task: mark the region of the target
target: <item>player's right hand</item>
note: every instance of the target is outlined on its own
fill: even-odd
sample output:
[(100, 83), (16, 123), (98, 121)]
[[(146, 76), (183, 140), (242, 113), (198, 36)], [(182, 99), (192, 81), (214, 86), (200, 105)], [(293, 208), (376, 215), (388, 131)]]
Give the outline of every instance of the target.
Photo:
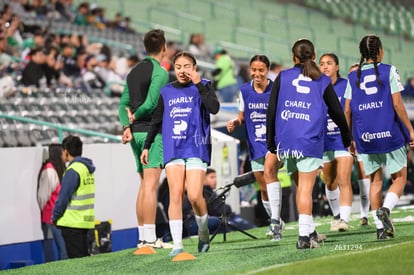
[(123, 133), (122, 138), (122, 143), (125, 144), (131, 141), (132, 139), (132, 133), (130, 128), (126, 128)]
[(148, 159), (149, 153), (148, 149), (144, 149), (140, 157), (140, 160), (143, 165), (148, 165)]

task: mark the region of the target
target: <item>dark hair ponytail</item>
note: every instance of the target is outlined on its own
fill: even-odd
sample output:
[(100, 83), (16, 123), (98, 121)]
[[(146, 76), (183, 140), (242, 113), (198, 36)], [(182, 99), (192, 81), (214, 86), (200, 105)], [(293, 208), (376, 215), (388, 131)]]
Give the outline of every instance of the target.
[(300, 39), (293, 45), (292, 50), (293, 55), (297, 58), (302, 66), (302, 75), (309, 77), (313, 80), (319, 78), (322, 74), (317, 64), (313, 60), (315, 53), (314, 47), (313, 43), (309, 40), (305, 39)]
[(359, 89), (360, 85), (360, 81), (362, 64), (369, 59), (371, 59), (375, 62), (373, 62), (376, 76), (378, 84), (381, 85), (382, 83), (381, 79), (379, 78), (378, 61), (378, 56), (380, 52), (380, 49), (382, 49), (382, 45), (381, 41), (379, 37), (375, 35), (367, 35), (361, 39), (359, 46), (360, 54), (361, 54), (359, 66), (357, 73), (357, 76), (356, 85)]

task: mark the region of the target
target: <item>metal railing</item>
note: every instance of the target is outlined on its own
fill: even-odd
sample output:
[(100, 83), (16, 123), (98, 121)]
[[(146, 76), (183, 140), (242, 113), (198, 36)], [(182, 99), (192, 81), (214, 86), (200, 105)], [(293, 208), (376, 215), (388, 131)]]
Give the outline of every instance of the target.
[(120, 142), (122, 137), (116, 135), (108, 134), (103, 133), (95, 131), (76, 128), (69, 127), (65, 125), (38, 120), (30, 118), (11, 115), (0, 113), (0, 118), (2, 118), (19, 121), (23, 122), (28, 123), (44, 126), (58, 130), (58, 136), (60, 143), (63, 139), (63, 132), (67, 132), (76, 133), (88, 136), (92, 136), (105, 139), (109, 141)]

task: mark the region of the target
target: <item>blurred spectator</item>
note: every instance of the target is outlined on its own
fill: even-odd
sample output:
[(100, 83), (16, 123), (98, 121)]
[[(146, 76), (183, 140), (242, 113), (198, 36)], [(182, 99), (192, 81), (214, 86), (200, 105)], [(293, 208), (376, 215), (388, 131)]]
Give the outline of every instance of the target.
[(129, 70), (133, 68), (134, 66), (140, 62), (140, 60), (138, 56), (136, 55), (132, 55), (127, 58), (127, 62)]
[[(3, 73), (10, 73), (16, 69), (18, 68), (18, 63), (16, 63), (16, 58), (8, 52), (9, 46), (8, 48), (7, 30), (3, 28), (0, 27), (0, 75)], [(0, 25), (2, 22), (0, 18), (0, 20)]]
[(403, 91), (401, 93), (402, 96), (408, 98), (414, 98), (414, 77), (410, 77), (407, 81)]
[(47, 86), (50, 88), (55, 87), (58, 85), (58, 81), (60, 76), (60, 73), (63, 67), (63, 61), (62, 59), (58, 60), (59, 51), (57, 47), (51, 46), (49, 47), (48, 47), (45, 53), (46, 55), (46, 66), (45, 71), (47, 82)]
[(23, 44), (23, 38), (21, 32), (22, 25), (21, 24), (19, 16), (15, 14), (13, 14), (9, 20), (9, 24), (7, 30), (7, 38), (10, 50), (12, 54), (17, 56), (18, 52), (17, 54), (18, 48), (20, 48)]
[(130, 33), (136, 33), (136, 32), (131, 26), (131, 18), (129, 17), (125, 17), (123, 21), (121, 22), (121, 26), (120, 30), (121, 32)]
[(188, 47), (188, 51), (193, 54), (197, 56), (206, 56), (206, 57), (211, 55), (211, 49), (209, 46), (205, 44), (204, 35), (200, 33), (193, 33), (195, 34), (191, 34), (189, 43)]
[[(195, 218), (191, 203), (188, 199), (187, 192), (184, 192), (182, 207), (183, 223), (183, 237), (187, 237), (191, 236), (198, 235), (198, 227)], [(167, 178), (164, 178), (158, 190), (158, 201), (163, 205), (163, 209), (168, 219), (168, 211), (170, 199), (168, 184)], [(208, 226), (210, 233), (214, 233), (218, 229), (220, 225), (220, 218), (213, 216), (208, 216)], [(164, 237), (163, 241), (167, 242), (171, 240), (171, 236), (169, 233), (169, 228), (164, 226), (162, 234)], [(159, 223), (156, 227), (161, 227)]]
[(105, 54), (100, 54), (96, 57), (97, 61), (97, 65), (94, 70), (97, 76), (101, 79), (105, 81), (105, 85), (107, 93), (113, 96), (119, 96), (122, 94), (124, 87), (124, 81), (120, 75), (115, 72), (115, 62), (110, 62)]
[(250, 66), (246, 64), (242, 64), (239, 66), (239, 70), (237, 76), (237, 81), (238, 87), (239, 87), (245, 83), (250, 81), (251, 80), (250, 73)]
[[(250, 223), (239, 215), (232, 211), (231, 206), (225, 203), (221, 197), (214, 191), (217, 186), (217, 182), (216, 171), (211, 168), (207, 168), (203, 189), (203, 197), (205, 198), (207, 205), (208, 215), (214, 217), (222, 217), (223, 214), (225, 214), (228, 222), (239, 229), (243, 230), (247, 230), (256, 227), (256, 226)], [(232, 227), (227, 229), (231, 232)]]
[(91, 5), (90, 12), (87, 17), (87, 22), (88, 24), (96, 27), (101, 30), (105, 29), (106, 27), (105, 23), (103, 21), (103, 15), (102, 17), (103, 10), (100, 8), (97, 7), (93, 9)]
[(118, 11), (115, 15), (114, 19), (113, 21), (109, 21), (108, 25), (107, 26), (114, 29), (119, 30), (120, 30), (121, 24), (123, 20), (122, 14), (119, 12)]
[(47, 15), (47, 9), (46, 4), (42, 1), (44, 0), (31, 0), (31, 4), (33, 12), (34, 12), (36, 17), (40, 19), (45, 19)]
[[(60, 230), (52, 222), (52, 213), (61, 188), (61, 182), (65, 169), (65, 164), (62, 158), (62, 146), (59, 144), (50, 144), (48, 148), (48, 157), (41, 167), (38, 178), (37, 197), (38, 204), (41, 211), (41, 226), (44, 238), (43, 243), (43, 247), (45, 262), (49, 262), (55, 260), (57, 257), (60, 260), (67, 259), (66, 247)], [(58, 257), (54, 256), (53, 245), (54, 241), (58, 249)]]
[(267, 77), (271, 80), (274, 81), (281, 70), (283, 70), (283, 65), (275, 62), (271, 62), (270, 69), (270, 70)]
[(7, 41), (4, 30), (0, 34), (0, 98), (12, 96), (16, 90), (15, 84), (13, 79), (10, 75), (14, 70), (18, 68), (18, 63), (14, 62), (14, 58), (6, 52), (7, 46)]
[(37, 30), (33, 35), (33, 37), (28, 38), (23, 41), (23, 43), (22, 48), (24, 49), (22, 52), (21, 57), (24, 61), (26, 58), (31, 49), (38, 48), (44, 48), (45, 44), (45, 40), (43, 31), (39, 30)]
[(10, 5), (14, 14), (16, 14), (20, 17), (28, 17), (28, 15), (22, 3), (24, 1), (16, 0), (12, 0), (10, 3)]
[(212, 72), (215, 82), (216, 88), (220, 96), (221, 102), (234, 102), (238, 91), (239, 91), (235, 74), (235, 66), (234, 62), (231, 57), (227, 53), (227, 51), (219, 47), (214, 50), (213, 54), (215, 61), (215, 68)]
[(84, 2), (80, 4), (79, 5), (77, 11), (75, 15), (74, 24), (76, 25), (83, 26), (87, 26), (88, 24), (87, 17), (88, 19), (89, 11), (89, 4), (88, 2)]
[(62, 17), (58, 11), (56, 10), (56, 6), (57, 0), (48, 0), (47, 5), (46, 3), (47, 13), (47, 18), (50, 19), (57, 19), (57, 20), (62, 18)]
[(48, 33), (45, 38), (45, 48), (48, 49), (51, 47), (54, 47), (59, 48), (60, 42), (59, 44), (60, 38), (61, 37), (53, 33)]
[(1, 75), (0, 73), (0, 99), (2, 98), (6, 98), (12, 96), (16, 91), (17, 90), (13, 79), (11, 76), (7, 75)]
[(21, 83), (25, 86), (35, 86), (38, 88), (45, 88), (46, 84), (46, 78), (45, 67), (46, 57), (41, 48), (36, 48), (31, 50), (29, 54), (30, 58), (30, 61), (23, 70), (22, 74)]
[(65, 0), (57, 0), (55, 7), (56, 11), (61, 15), (61, 17), (68, 21), (73, 22), (75, 16), (70, 9), (70, 7), (71, 1)]
[(11, 18), (13, 11), (11, 5), (10, 5), (6, 3), (5, 5), (4, 3), (3, 9), (1, 11), (1, 17), (4, 22), (6, 22)]
[(70, 43), (74, 46), (75, 50), (76, 53), (80, 52), (87, 51), (88, 43), (87, 37), (85, 35), (81, 34), (73, 33), (70, 37)]
[(82, 80), (85, 87), (84, 87), (86, 91), (90, 91), (93, 89), (99, 89), (103, 90), (105, 87), (105, 81), (99, 77), (95, 71), (94, 70), (97, 65), (97, 61), (95, 55), (88, 55), (85, 60), (85, 67), (83, 71), (82, 72)]
[(62, 71), (66, 76), (70, 77), (75, 76), (79, 76), (80, 74), (80, 69), (78, 65), (76, 64), (76, 60), (74, 57), (75, 51), (74, 46), (68, 43), (66, 43), (61, 45), (61, 57), (63, 61), (63, 66)]
[(160, 63), (162, 67), (168, 71), (173, 71), (174, 69), (172, 65), (172, 59), (178, 51), (174, 42), (172, 41), (168, 41), (167, 43), (167, 47), (166, 52)]

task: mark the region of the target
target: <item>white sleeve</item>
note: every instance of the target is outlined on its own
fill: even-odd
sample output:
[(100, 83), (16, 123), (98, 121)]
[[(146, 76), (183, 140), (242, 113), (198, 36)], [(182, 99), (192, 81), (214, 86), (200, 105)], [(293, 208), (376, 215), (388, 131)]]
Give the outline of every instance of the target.
[(344, 98), (352, 100), (352, 88), (349, 81), (348, 79), (346, 89), (345, 91)]
[(390, 83), (391, 93), (400, 92), (404, 90), (404, 87), (401, 81), (400, 77), (395, 66), (391, 66), (390, 74), (389, 79)]
[(244, 112), (244, 102), (243, 97), (241, 92), (239, 92), (238, 101), (238, 109), (240, 112)]
[(50, 168), (49, 168), (42, 171), (39, 180), (39, 184), (37, 194), (38, 204), (41, 210), (42, 209), (43, 209), (47, 202), (50, 198), (53, 191), (55, 190), (59, 183), (59, 179), (57, 173), (54, 169)]

